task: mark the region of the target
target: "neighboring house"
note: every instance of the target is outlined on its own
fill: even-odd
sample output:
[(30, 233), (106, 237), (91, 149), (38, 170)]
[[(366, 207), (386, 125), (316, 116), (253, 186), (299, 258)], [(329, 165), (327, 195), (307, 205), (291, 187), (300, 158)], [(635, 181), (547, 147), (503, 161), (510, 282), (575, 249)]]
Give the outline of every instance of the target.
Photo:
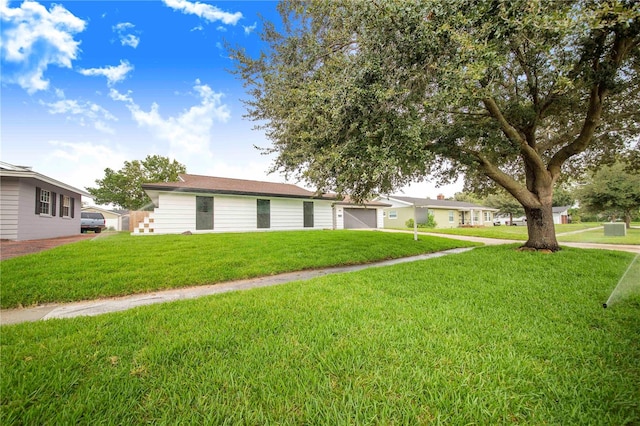
[(570, 223), (570, 216), (568, 211), (572, 206), (562, 206), (560, 207), (552, 207), (553, 220), (554, 224), (566, 224)]
[(384, 228), (404, 228), (406, 221), (413, 218), (417, 224), (426, 223), (429, 213), (433, 215), (438, 228), (453, 228), (463, 226), (493, 226), (493, 215), (499, 210), (466, 202), (447, 200), (442, 196), (438, 196), (438, 199), (428, 199), (391, 195), (378, 197), (376, 200), (391, 204), (391, 206), (384, 209)]
[(169, 234), (189, 232), (196, 233), (318, 229), (381, 228), (384, 203), (371, 203), (359, 205), (339, 200), (334, 195), (318, 194), (290, 184), (255, 181), (186, 174), (181, 174), (178, 182), (150, 183), (142, 186), (156, 207), (143, 222), (134, 225), (133, 234)]
[(80, 234), (80, 213), (82, 196), (92, 197), (89, 193), (33, 171), (30, 167), (18, 166), (0, 162), (0, 239), (15, 240), (28, 240), (59, 237)]
[(94, 206), (87, 206), (82, 208), (82, 212), (94, 212), (103, 214), (106, 224), (106, 228), (109, 230), (122, 231), (124, 230), (129, 231), (128, 214), (129, 214), (128, 210), (109, 210)]

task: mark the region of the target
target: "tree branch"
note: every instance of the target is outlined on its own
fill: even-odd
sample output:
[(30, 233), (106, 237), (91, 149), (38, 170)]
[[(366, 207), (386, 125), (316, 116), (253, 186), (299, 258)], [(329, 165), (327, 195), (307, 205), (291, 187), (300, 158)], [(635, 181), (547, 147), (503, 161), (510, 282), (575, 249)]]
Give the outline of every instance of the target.
[(534, 167), (536, 176), (539, 178), (547, 175), (547, 169), (541, 159), (536, 150), (529, 145), (526, 140), (506, 119), (500, 110), (496, 102), (491, 98), (486, 98), (482, 101), (493, 118), (497, 120), (503, 132), (507, 137), (510, 140), (515, 143), (520, 147), (520, 151), (527, 161)]

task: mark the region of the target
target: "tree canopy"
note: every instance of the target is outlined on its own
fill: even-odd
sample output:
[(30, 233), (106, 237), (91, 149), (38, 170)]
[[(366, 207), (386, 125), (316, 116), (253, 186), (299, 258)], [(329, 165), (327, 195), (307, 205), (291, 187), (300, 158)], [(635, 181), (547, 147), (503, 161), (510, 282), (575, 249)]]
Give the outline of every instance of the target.
[(633, 215), (637, 215), (640, 209), (640, 174), (631, 172), (624, 163), (618, 162), (611, 166), (605, 166), (593, 173), (588, 183), (579, 189), (578, 194), (581, 205), (588, 212), (607, 215), (613, 220), (623, 217), (628, 229)]
[(478, 189), (500, 185), (523, 206), (528, 217), (529, 247), (557, 249), (551, 211), (553, 189), (564, 171), (581, 168), (625, 148), (625, 142), (639, 133), (640, 101), (638, 69), (640, 65), (640, 4), (630, 0), (547, 1), (543, 0), (477, 1), (322, 1), (292, 0), (281, 3), (282, 29), (266, 21), (262, 36), (268, 47), (255, 59), (239, 49), (232, 52), (252, 98), (247, 101), (250, 118), (259, 121), (273, 145), (265, 151), (278, 154), (272, 168), (308, 181), (324, 191), (333, 190), (361, 200), (378, 193), (389, 193), (415, 180), (434, 174), (442, 184), (463, 174)]
[(177, 161), (158, 155), (149, 155), (143, 160), (125, 161), (123, 168), (117, 171), (108, 168), (104, 170), (105, 178), (96, 180), (97, 187), (86, 190), (95, 197), (95, 201), (100, 204), (113, 204), (126, 209), (135, 210), (148, 209), (152, 206), (151, 201), (142, 188), (142, 184), (154, 182), (168, 182), (177, 181), (179, 173), (186, 173), (186, 167)]

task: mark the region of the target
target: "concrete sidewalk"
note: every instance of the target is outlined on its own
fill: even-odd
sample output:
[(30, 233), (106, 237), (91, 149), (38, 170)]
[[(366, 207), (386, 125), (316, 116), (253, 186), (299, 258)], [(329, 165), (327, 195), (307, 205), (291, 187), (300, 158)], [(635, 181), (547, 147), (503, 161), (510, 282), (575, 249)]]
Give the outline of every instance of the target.
[(295, 272), (238, 281), (201, 286), (167, 290), (129, 296), (63, 304), (49, 304), (31, 308), (0, 310), (0, 325), (14, 324), (56, 318), (70, 318), (80, 316), (93, 316), (111, 312), (123, 311), (140, 306), (194, 298), (234, 291), (277, 285), (294, 281), (305, 280), (332, 274), (357, 271), (373, 267), (379, 267), (435, 258), (443, 256), (465, 252), (474, 248), (459, 248), (439, 252), (378, 262), (366, 264)]

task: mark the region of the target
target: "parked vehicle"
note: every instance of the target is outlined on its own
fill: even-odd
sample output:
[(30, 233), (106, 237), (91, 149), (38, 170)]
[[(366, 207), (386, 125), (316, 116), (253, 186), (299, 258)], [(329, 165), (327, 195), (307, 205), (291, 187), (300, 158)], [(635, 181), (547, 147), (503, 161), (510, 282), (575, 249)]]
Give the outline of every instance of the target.
[(106, 222), (104, 217), (102, 213), (86, 212), (81, 212), (81, 233), (85, 233), (90, 230), (96, 233), (101, 233), (106, 227)]
[(527, 225), (527, 221), (526, 216), (522, 216), (522, 217), (515, 218), (511, 221), (510, 225), (513, 226), (525, 226)]
[(493, 221), (493, 225), (495, 226), (508, 225), (509, 223), (509, 216), (495, 216)]

